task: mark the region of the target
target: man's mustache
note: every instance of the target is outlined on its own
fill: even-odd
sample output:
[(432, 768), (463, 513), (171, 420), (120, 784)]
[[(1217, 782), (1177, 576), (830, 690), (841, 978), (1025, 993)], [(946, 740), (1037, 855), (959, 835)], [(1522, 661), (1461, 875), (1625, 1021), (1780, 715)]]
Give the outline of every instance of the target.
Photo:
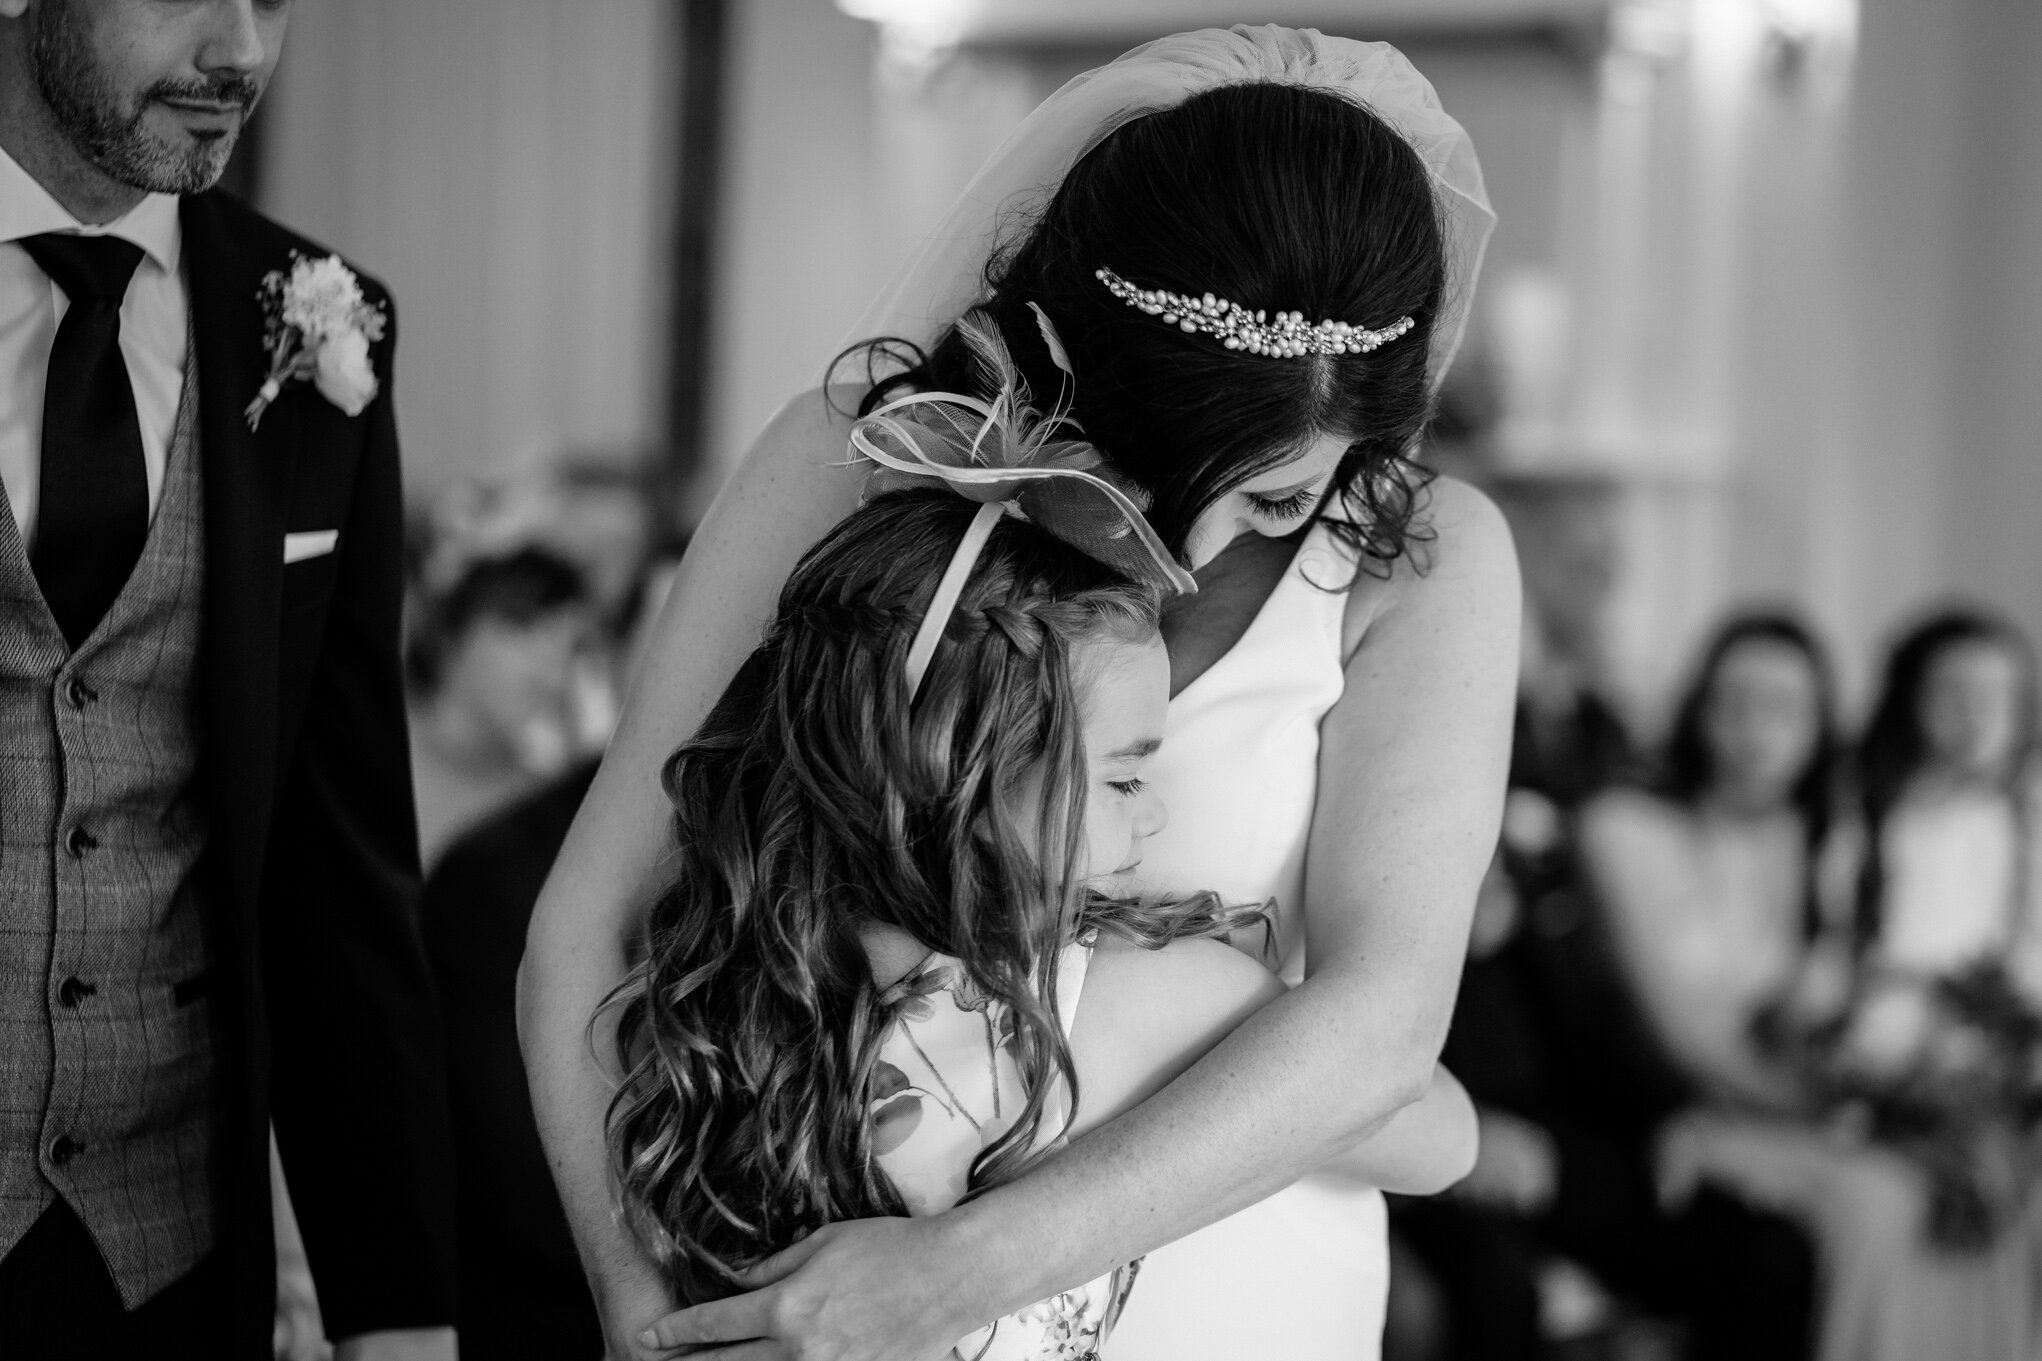
[(150, 100), (206, 103), (238, 106), (244, 116), (253, 109), (262, 92), (260, 84), (250, 77), (220, 77), (209, 80), (160, 81), (148, 88), (146, 98)]

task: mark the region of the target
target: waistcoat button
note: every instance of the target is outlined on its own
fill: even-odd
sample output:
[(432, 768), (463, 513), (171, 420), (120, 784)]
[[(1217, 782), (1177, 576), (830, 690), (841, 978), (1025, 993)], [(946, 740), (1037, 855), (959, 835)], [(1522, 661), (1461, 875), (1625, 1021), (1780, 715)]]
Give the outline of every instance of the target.
[(67, 680), (64, 689), (64, 697), (67, 704), (74, 710), (82, 710), (98, 699), (97, 693), (78, 676), (74, 675)]
[(55, 1166), (63, 1167), (85, 1148), (83, 1144), (66, 1135), (57, 1138), (50, 1147), (48, 1154), (49, 1161)]
[(86, 851), (96, 848), (99, 844), (96, 838), (82, 826), (74, 825), (67, 834), (64, 845), (67, 851), (73, 859), (82, 859)]
[(75, 1008), (96, 994), (97, 987), (74, 976), (67, 978), (59, 985), (58, 1000), (65, 1008)]

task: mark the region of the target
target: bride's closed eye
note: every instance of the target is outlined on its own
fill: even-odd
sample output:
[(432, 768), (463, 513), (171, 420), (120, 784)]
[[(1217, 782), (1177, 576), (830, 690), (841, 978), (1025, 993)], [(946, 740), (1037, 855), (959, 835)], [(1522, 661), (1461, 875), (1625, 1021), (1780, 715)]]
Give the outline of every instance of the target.
[(1303, 516), (1312, 507), (1317, 495), (1312, 488), (1303, 488), (1286, 496), (1274, 498), (1251, 492), (1245, 494), (1255, 513), (1277, 520), (1294, 520)]

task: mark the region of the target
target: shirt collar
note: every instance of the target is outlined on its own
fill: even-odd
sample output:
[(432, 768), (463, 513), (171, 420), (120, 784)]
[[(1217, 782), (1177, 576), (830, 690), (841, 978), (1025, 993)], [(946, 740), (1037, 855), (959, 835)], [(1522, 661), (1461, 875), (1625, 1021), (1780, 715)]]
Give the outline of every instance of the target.
[(177, 196), (153, 192), (120, 217), (104, 225), (82, 224), (4, 150), (0, 147), (0, 244), (48, 232), (115, 235), (140, 247), (166, 272), (176, 272), (181, 254), (181, 231)]

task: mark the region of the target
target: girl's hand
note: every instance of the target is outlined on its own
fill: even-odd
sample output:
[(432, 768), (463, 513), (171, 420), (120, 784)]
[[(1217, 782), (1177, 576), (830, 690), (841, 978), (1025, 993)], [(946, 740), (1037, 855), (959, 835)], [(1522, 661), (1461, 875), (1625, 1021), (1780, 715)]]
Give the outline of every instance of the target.
[(957, 1341), (1001, 1312), (995, 1305), (974, 1306), (973, 1283), (959, 1270), (964, 1264), (946, 1229), (944, 1215), (924, 1219), (876, 1218), (831, 1224), (743, 1273), (751, 1291), (667, 1314), (637, 1339), (642, 1355), (758, 1361), (937, 1361), (948, 1356)]

